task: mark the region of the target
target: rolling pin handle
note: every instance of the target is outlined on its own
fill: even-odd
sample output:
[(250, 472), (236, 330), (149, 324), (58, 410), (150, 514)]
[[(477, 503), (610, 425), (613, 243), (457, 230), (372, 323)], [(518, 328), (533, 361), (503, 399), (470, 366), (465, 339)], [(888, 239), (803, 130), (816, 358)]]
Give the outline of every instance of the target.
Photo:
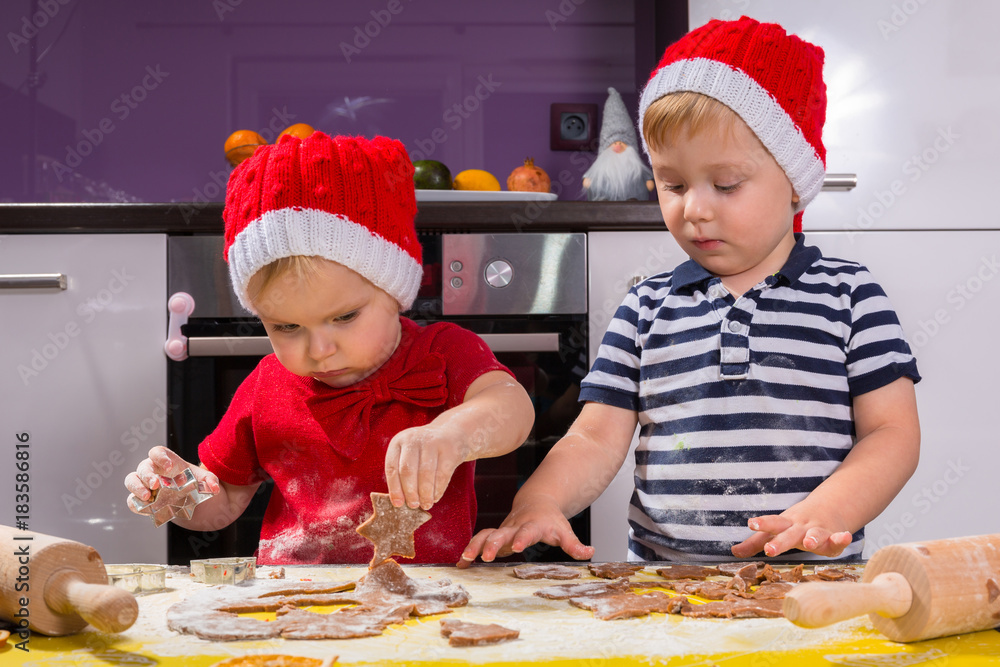
[(912, 588), (904, 576), (896, 572), (885, 572), (877, 576), (869, 583), (842, 583), (810, 582), (797, 585), (787, 593), (783, 605), (784, 614), (792, 623), (805, 628), (816, 628), (870, 613), (877, 613), (888, 618), (897, 618), (906, 614), (911, 607), (913, 596)]
[(44, 592), (45, 603), (54, 612), (64, 614), (76, 614), (102, 632), (115, 633), (122, 632), (132, 626), (138, 615), (138, 605), (134, 596), (127, 591), (107, 585), (86, 583), (78, 571), (70, 569), (63, 569), (52, 575), (47, 581)]

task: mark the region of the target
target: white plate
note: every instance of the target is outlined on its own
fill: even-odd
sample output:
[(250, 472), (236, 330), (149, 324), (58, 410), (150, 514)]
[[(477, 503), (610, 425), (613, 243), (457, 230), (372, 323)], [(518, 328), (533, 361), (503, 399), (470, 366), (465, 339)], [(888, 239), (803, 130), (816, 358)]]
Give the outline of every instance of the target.
[(466, 201), (555, 201), (559, 196), (554, 193), (526, 192), (516, 191), (485, 191), (416, 189), (416, 201), (421, 202)]

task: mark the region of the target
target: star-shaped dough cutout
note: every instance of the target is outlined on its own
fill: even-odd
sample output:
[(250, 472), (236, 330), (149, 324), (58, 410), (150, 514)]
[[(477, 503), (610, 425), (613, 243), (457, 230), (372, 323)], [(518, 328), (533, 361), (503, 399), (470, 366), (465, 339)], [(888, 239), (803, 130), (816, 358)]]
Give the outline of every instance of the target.
[(356, 531), (374, 544), (375, 550), (374, 556), (370, 564), (370, 568), (375, 566), (394, 555), (410, 558), (415, 557), (414, 534), (415, 530), (431, 518), (431, 513), (418, 508), (394, 507), (388, 494), (372, 492), (371, 499), (374, 512), (370, 518), (357, 527)]

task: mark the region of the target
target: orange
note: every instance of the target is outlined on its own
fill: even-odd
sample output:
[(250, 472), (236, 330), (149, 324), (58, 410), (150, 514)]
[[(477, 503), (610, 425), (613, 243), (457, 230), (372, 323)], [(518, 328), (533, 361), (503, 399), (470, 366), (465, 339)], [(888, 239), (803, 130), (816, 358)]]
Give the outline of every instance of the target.
[(276, 144), (282, 136), (289, 134), (297, 137), (300, 139), (304, 139), (313, 133), (316, 130), (311, 126), (305, 123), (297, 123), (288, 127), (279, 134), (276, 140)]
[(249, 130), (237, 130), (230, 135), (225, 142), (224, 149), (227, 160), (234, 166), (238, 165), (241, 162), (252, 155), (258, 146), (268, 143), (259, 133)]
[(489, 191), (500, 191), (501, 187), (497, 178), (493, 175), (485, 170), (473, 169), (468, 169), (461, 172), (454, 178), (453, 185), (453, 189), (458, 190)]

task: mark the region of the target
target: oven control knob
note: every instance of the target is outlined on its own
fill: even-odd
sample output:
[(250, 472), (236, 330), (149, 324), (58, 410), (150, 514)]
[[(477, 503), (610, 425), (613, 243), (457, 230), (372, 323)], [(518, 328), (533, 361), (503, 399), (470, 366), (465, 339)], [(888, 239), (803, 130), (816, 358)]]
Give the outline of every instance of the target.
[(507, 261), (498, 259), (493, 261), (488, 264), (485, 270), (485, 279), (490, 286), (497, 288), (503, 288), (511, 283), (513, 270), (511, 265)]

